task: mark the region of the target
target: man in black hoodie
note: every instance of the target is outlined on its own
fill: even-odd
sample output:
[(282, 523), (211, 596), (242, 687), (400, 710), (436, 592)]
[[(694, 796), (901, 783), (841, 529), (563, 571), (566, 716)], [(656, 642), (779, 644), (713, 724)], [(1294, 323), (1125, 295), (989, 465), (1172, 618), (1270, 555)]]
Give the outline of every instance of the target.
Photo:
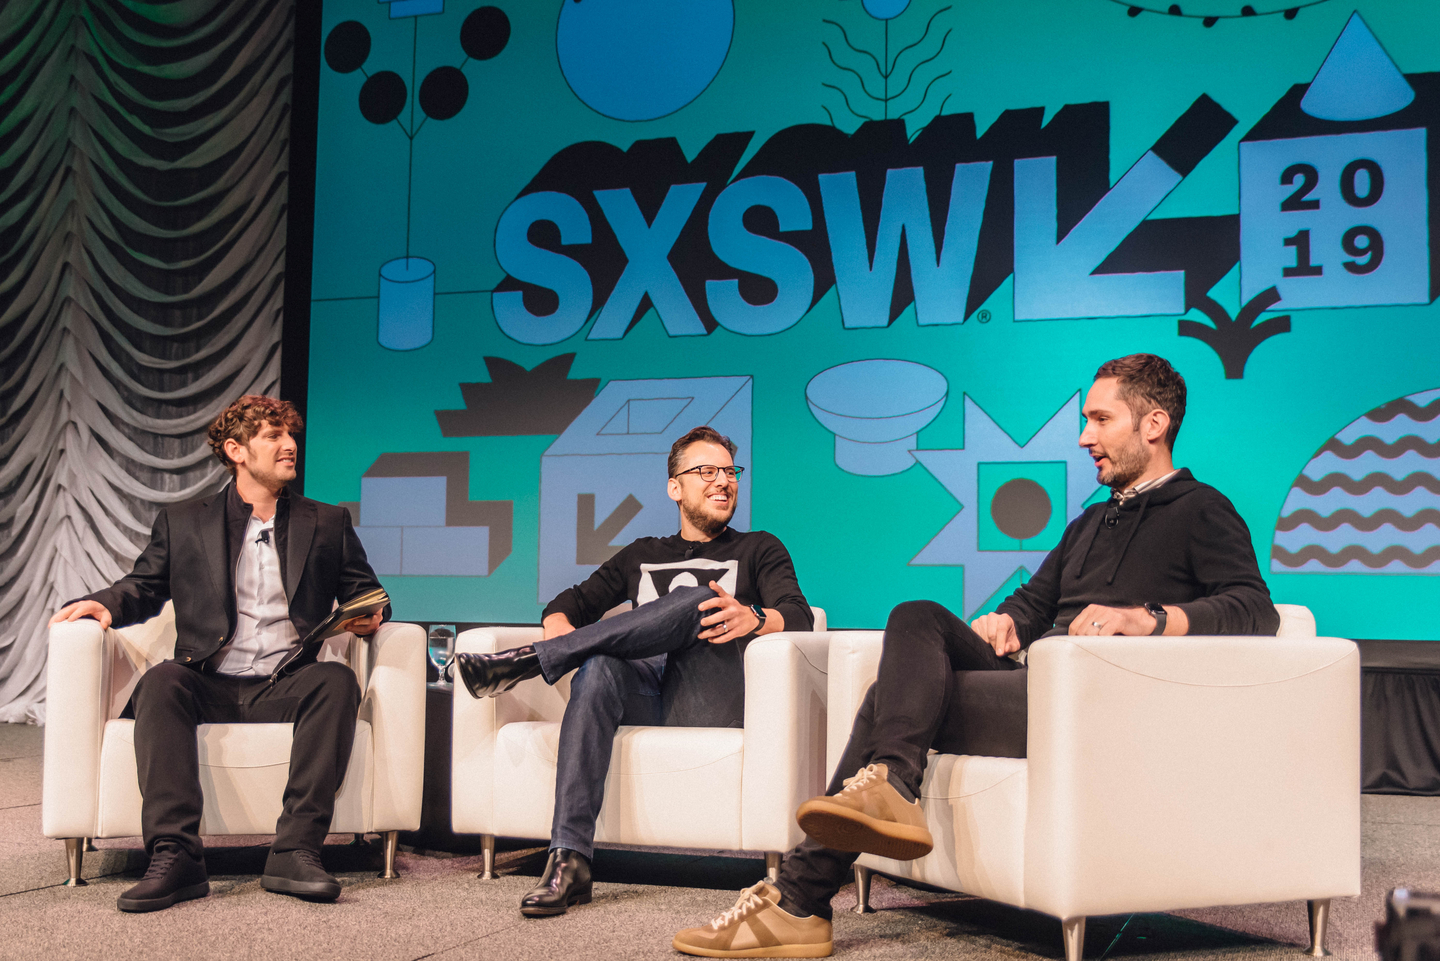
[(825, 956), (831, 952), (831, 902), (860, 851), (907, 861), (927, 854), (934, 845), (917, 799), (928, 751), (1024, 757), (1027, 679), (1017, 654), (1046, 635), (1274, 634), (1280, 621), (1258, 568), (1248, 528), (1225, 496), (1172, 464), (1172, 448), (1185, 412), (1185, 381), (1162, 357), (1137, 353), (1102, 364), (1084, 403), (1085, 428), (1078, 441), (1094, 458), (1098, 482), (1113, 489), (1108, 503), (1093, 505), (1071, 523), (1034, 576), (996, 608), (968, 624), (931, 600), (897, 605), (887, 623), (877, 677), (856, 717), (849, 742), (826, 794), (803, 803), (796, 816), (808, 836), (784, 861), (776, 885), (762, 882), (744, 892), (737, 905), (710, 924), (677, 933), (672, 946), (685, 953), (713, 956)]

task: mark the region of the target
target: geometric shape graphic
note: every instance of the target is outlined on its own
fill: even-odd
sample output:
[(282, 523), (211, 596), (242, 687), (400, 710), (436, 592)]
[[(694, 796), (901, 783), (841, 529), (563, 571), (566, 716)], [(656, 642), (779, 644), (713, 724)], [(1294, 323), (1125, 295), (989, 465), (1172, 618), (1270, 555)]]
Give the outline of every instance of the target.
[(691, 402), (693, 398), (659, 398), (641, 399), (637, 398), (627, 402), (601, 430), (601, 434), (657, 434), (665, 431)]
[(380, 3), (389, 3), (389, 19), (399, 19), (444, 13), (444, 0), (379, 0)]
[(438, 121), (450, 119), (460, 112), (467, 102), (469, 90), (468, 82), (461, 69), (448, 65), (443, 65), (432, 70), (425, 78), (420, 87), (419, 102), (424, 113), (429, 117)]
[(1415, 99), (1415, 92), (1364, 22), (1359, 13), (1354, 12), (1310, 84), (1300, 106), (1305, 113), (1318, 119), (1334, 121), (1367, 120), (1389, 115), (1408, 106)]
[(734, 26), (733, 0), (587, 0), (562, 3), (557, 29), (556, 47), (561, 70), (572, 91), (583, 103), (604, 116), (623, 121), (652, 120), (677, 111), (698, 97), (718, 74), (728, 54)]
[[(562, 590), (583, 580), (616, 548), (643, 536), (667, 537), (677, 530), (676, 508), (667, 495), (667, 460), (672, 443), (697, 425), (708, 424), (736, 443), (735, 463), (748, 467), (751, 445), (752, 378), (745, 376), (610, 381), (541, 456), (540, 521), (537, 597), (544, 604)], [(749, 530), (750, 493), (742, 488), (732, 526), (740, 531)]]
[(1290, 489), (1277, 522), (1271, 553), (1271, 572), (1300, 573), (1395, 574), (1440, 574), (1440, 388), (1399, 397), (1368, 412), (1330, 438), (1304, 467)]
[(863, 0), (863, 7), (870, 16), (879, 20), (889, 20), (898, 16), (908, 8), (909, 0)]
[(1430, 298), (1430, 251), (1427, 173), (1427, 129), (1420, 128), (1240, 142), (1241, 265), (1242, 299), (1248, 301), (1273, 285), (1278, 289), (1282, 310), (1427, 303)]
[[(960, 510), (911, 561), (912, 565), (964, 566), (963, 601), (967, 618), (984, 605), (996, 590), (1019, 571), (1034, 572), (1058, 541), (1066, 525), (1083, 511), (1085, 502), (1097, 491), (1094, 464), (1087, 451), (1077, 445), (1081, 398), (1077, 391), (1025, 444), (1018, 444), (968, 396), (964, 396), (965, 448), (914, 451), (913, 456), (960, 503)], [(1029, 539), (1014, 536), (1039, 528)]]
[(842, 364), (820, 372), (806, 386), (806, 400), (815, 419), (835, 436), (835, 463), (844, 471), (866, 477), (896, 474), (914, 465), (918, 431), (927, 426), (943, 409), (949, 386), (943, 374), (922, 364), (892, 359), (871, 359)]
[(560, 434), (593, 399), (600, 383), (600, 378), (567, 379), (576, 354), (570, 353), (550, 358), (527, 371), (519, 365), (500, 357), (488, 356), (483, 357), (490, 382), (463, 383), (459, 385), (465, 406), (464, 410), (436, 410), (435, 414), (443, 437), (479, 436), (514, 436)]
[(361, 478), (362, 501), (345, 503), (373, 568), (381, 576), (488, 576), (511, 552), (513, 537), (513, 503), (509, 501), (473, 501), (469, 499), (469, 454), (465, 452), (382, 453)]
[(402, 257), (383, 264), (380, 271), (378, 339), (381, 346), (391, 350), (402, 351), (417, 349), (429, 343), (433, 336), (435, 266), (431, 261), (413, 257)]
[(341, 74), (350, 73), (360, 68), (368, 57), (372, 41), (367, 28), (356, 20), (342, 22), (332, 29), (324, 44), (324, 56), (327, 63), (332, 69)]
[(1058, 543), (1065, 526), (1067, 463), (1052, 461), (1022, 461), (1018, 462), (986, 462), (978, 465), (977, 492), (980, 506), (978, 549), (982, 551), (1050, 550)]
[(359, 98), (359, 108), (364, 118), (373, 124), (384, 125), (394, 121), (404, 109), (408, 96), (408, 90), (403, 80), (393, 71), (386, 70), (369, 75), (361, 87)]

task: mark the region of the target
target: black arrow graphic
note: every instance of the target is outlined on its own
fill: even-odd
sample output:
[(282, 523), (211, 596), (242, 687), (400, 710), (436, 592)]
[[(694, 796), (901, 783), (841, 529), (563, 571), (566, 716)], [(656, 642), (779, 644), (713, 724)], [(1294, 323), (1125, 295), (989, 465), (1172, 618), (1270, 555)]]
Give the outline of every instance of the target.
[(642, 509), (642, 504), (632, 495), (627, 494), (625, 498), (597, 528), (595, 524), (595, 493), (579, 493), (577, 497), (576, 530), (576, 551), (575, 560), (576, 564), (593, 565), (602, 564), (619, 551), (622, 545), (614, 545), (610, 543)]

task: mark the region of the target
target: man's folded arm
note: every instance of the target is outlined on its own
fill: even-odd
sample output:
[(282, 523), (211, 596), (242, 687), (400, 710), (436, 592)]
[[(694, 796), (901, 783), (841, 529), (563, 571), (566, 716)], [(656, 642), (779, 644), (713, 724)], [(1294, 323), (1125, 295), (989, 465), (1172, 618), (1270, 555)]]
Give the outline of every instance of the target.
[(1193, 635), (1275, 635), (1280, 619), (1258, 567), (1248, 526), (1230, 504), (1222, 498), (1222, 502), (1210, 505), (1200, 512), (1197, 528), (1190, 540), (1191, 565), (1197, 579), (1206, 596), (1178, 605), (1189, 618), (1189, 633)]
[(147, 620), (159, 613), (171, 596), (169, 561), (170, 546), (167, 512), (163, 509), (158, 513), (153, 525), (150, 541), (135, 563), (131, 572), (114, 584), (79, 599), (97, 601), (111, 613), (112, 626), (117, 628)]
[(766, 538), (757, 552), (755, 570), (755, 584), (761, 607), (775, 611), (783, 618), (783, 631), (810, 631), (814, 629), (814, 618), (809, 604), (799, 586), (792, 559), (781, 541), (772, 535), (766, 534)]
[(555, 613), (564, 614), (572, 627), (577, 628), (596, 622), (609, 610), (628, 599), (623, 563), (626, 553), (631, 547), (627, 545), (605, 562), (580, 584), (561, 591), (542, 611), (541, 621)]

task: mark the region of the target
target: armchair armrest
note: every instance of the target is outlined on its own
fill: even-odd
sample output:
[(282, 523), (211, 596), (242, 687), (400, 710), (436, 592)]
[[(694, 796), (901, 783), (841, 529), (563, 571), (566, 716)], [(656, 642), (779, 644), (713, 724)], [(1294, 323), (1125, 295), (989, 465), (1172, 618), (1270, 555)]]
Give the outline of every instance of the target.
[[(510, 722), (532, 720), (559, 721), (563, 716), (568, 694), (568, 678), (552, 688), (539, 678), (521, 683), (509, 692), (493, 698), (474, 699), (458, 676), (455, 680), (452, 714), (452, 830), (458, 833), (491, 833), (494, 816), (493, 760), (495, 737), (500, 727)], [(457, 636), (456, 653), (490, 653), (539, 642), (544, 635), (540, 627), (492, 627), (468, 630)]]
[(113, 631), (104, 631), (96, 620), (84, 619), (50, 626), (47, 672), (47, 718), (43, 755), (42, 833), (49, 838), (70, 838), (92, 836), (98, 816), (98, 788), (101, 747), (106, 714), (109, 677), (106, 634), (112, 647), (117, 642)]
[(854, 719), (870, 687), (876, 679), (882, 647), (883, 631), (857, 631), (829, 632), (828, 669), (828, 717), (825, 779), (826, 783), (832, 778), (849, 738)]
[(827, 681), (829, 634), (781, 632), (755, 639), (745, 653), (745, 696), (741, 836), (746, 850), (787, 851), (803, 837), (792, 814), (801, 802), (824, 791), (825, 771)]
[(358, 717), (371, 725), (376, 762), (373, 802), (376, 830), (416, 830), (420, 825), (423, 784), (426, 702), (425, 695), (426, 635), (420, 625), (392, 622), (383, 624), (368, 643), (362, 642), (363, 661), (368, 665), (368, 678)]
[(1025, 906), (1062, 917), (1354, 895), (1360, 892), (1359, 655), (1352, 641), (1334, 638), (1234, 637), (1061, 637), (1038, 640), (1029, 650), (1028, 807), (1025, 874)]

